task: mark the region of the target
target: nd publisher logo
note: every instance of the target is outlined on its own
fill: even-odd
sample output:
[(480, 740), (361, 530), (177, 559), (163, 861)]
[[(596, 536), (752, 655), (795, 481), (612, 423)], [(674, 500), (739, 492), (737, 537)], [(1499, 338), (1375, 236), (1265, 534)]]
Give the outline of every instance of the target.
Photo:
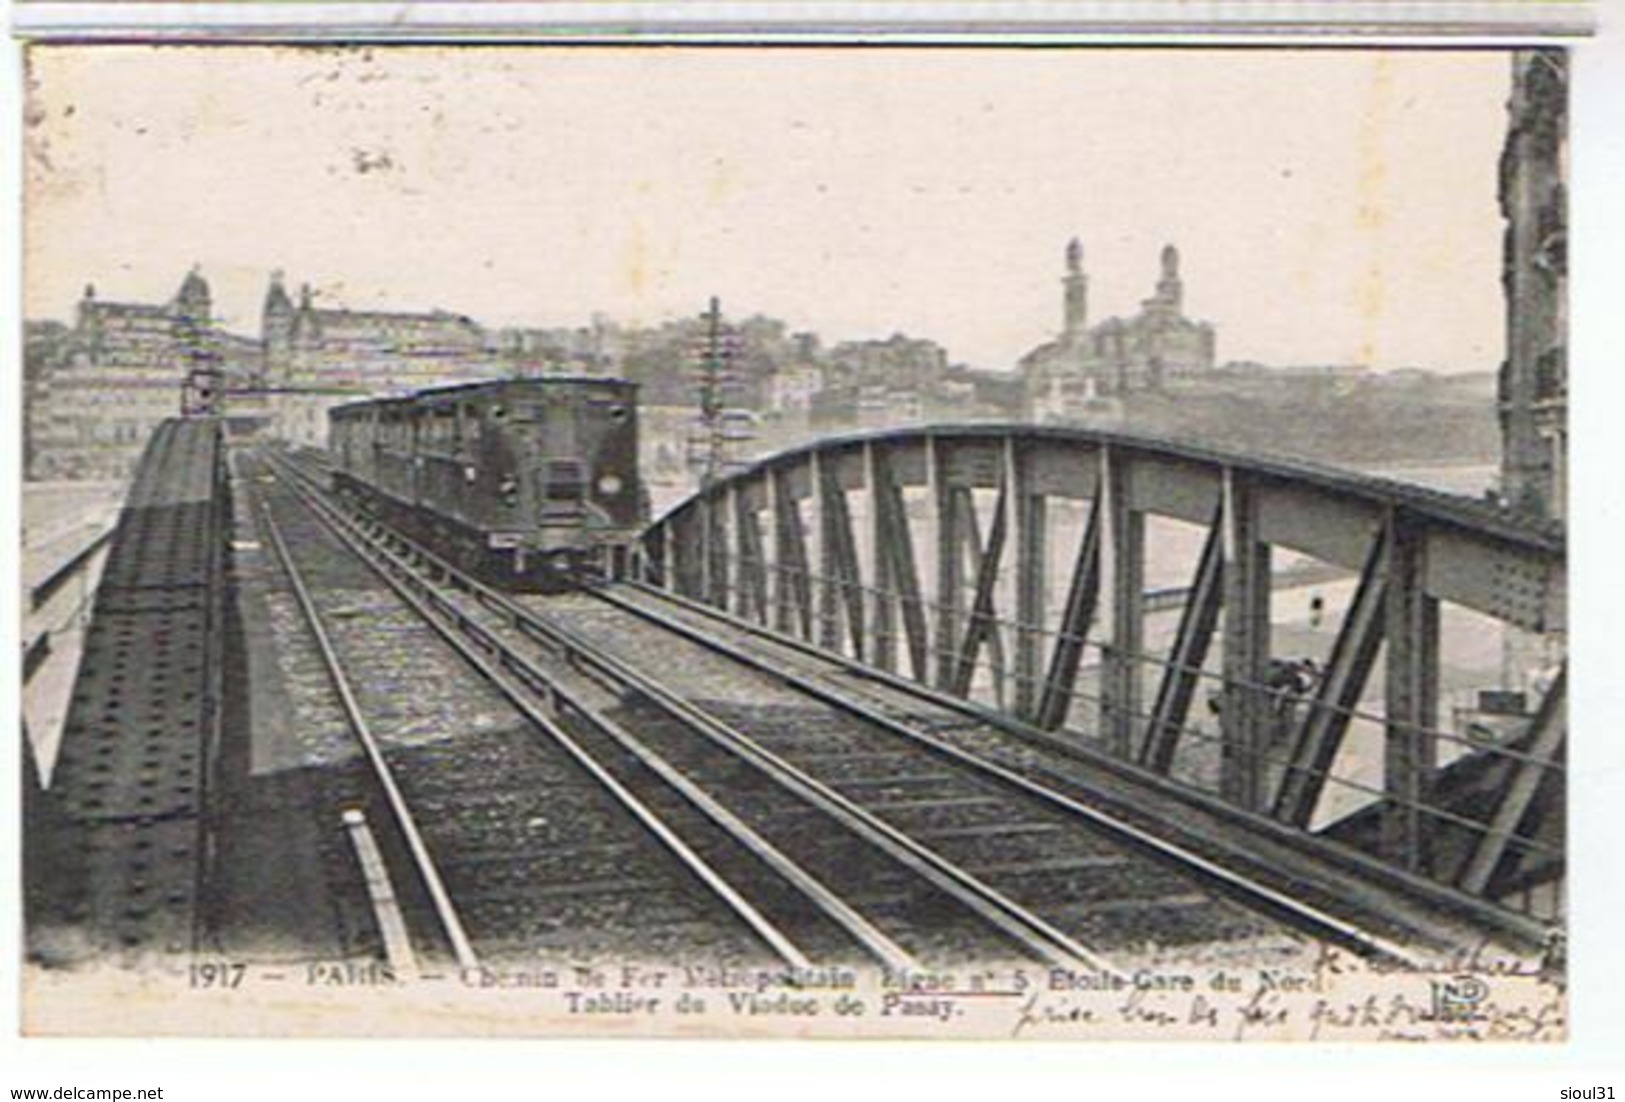
[(1485, 981), (1473, 975), (1459, 975), (1449, 979), (1432, 981), (1432, 1008), (1435, 1021), (1471, 1021), (1479, 1017), (1479, 1007), (1489, 996), (1489, 986)]

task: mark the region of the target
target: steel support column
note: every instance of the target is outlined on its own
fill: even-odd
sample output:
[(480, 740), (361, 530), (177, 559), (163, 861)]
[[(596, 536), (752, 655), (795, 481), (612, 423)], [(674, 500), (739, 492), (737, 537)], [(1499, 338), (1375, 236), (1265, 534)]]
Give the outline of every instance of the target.
[(819, 645), (832, 651), (838, 649), (840, 638), (840, 607), (837, 577), (835, 571), (833, 543), (830, 536), (827, 500), (824, 490), (823, 455), (814, 451), (808, 458), (809, 468), (810, 495), (814, 511), (812, 529), (817, 535), (817, 552), (818, 570), (813, 588), (816, 605), (817, 640)]
[(727, 564), (727, 574), (730, 583), (723, 595), (723, 608), (742, 618), (746, 615), (746, 603), (748, 598), (744, 581), (745, 560), (744, 539), (739, 527), (741, 492), (738, 482), (730, 482), (719, 498), (718, 504), (721, 508), (721, 520), (727, 525), (722, 534), (723, 557)]
[(658, 567), (659, 571), (658, 582), (662, 588), (673, 591), (678, 590), (677, 577), (677, 553), (674, 547), (674, 525), (668, 522), (661, 524), (658, 530), (658, 541), (660, 546)]
[(794, 593), (787, 561), (788, 549), (785, 491), (777, 467), (769, 467), (765, 474), (767, 502), (772, 514), (773, 556), (771, 571), (771, 593), (773, 608), (772, 626), (778, 631), (789, 633), (793, 630), (795, 620), (794, 607)]
[(775, 559), (778, 582), (776, 596), (776, 628), (810, 641), (813, 635), (811, 586), (809, 558), (799, 504), (788, 481), (779, 471), (775, 470), (770, 476), (774, 502), (775, 526)]
[(1047, 517), (1045, 496), (1033, 493), (1030, 459), (1012, 440), (1007, 442), (1007, 476), (1012, 487), (1016, 513), (1017, 558), (1016, 563), (1015, 710), (1018, 718), (1033, 719), (1039, 694), (1039, 671), (1041, 667), (1047, 592)]
[(705, 579), (704, 526), (701, 506), (697, 503), (680, 514), (671, 522), (674, 529), (674, 569), (677, 590), (685, 596), (703, 602), (706, 594)]
[(734, 495), (736, 533), (739, 546), (738, 571), (738, 602), (740, 615), (752, 618), (765, 625), (769, 618), (769, 610), (766, 563), (758, 511), (752, 508), (744, 493), (737, 491)]
[(714, 560), (712, 542), (715, 534), (712, 519), (714, 504), (712, 496), (708, 495), (698, 501), (696, 512), (699, 527), (698, 540), (699, 561), (698, 566), (699, 598), (703, 603), (713, 603), (714, 588), (713, 583)]
[(724, 610), (729, 609), (730, 575), (726, 510), (718, 495), (713, 493), (706, 496), (701, 503), (701, 511), (704, 528), (703, 544), (704, 550), (704, 581), (705, 603)]
[(1424, 540), (1398, 511), (1390, 511), (1385, 536), (1388, 558), (1385, 610), (1387, 640), (1384, 775), (1385, 801), (1382, 828), (1382, 848), (1386, 856), (1408, 869), (1426, 873), (1430, 866), (1429, 825), (1423, 809), (1429, 800), (1438, 761), (1436, 730), (1438, 707), (1439, 637), (1439, 604), (1425, 590)]
[(1215, 514), (1197, 564), (1196, 571), (1160, 683), (1140, 752), (1141, 763), (1160, 773), (1169, 772), (1189, 715), (1189, 708), (1199, 688), (1202, 668), (1206, 661), (1222, 604), (1223, 555), (1222, 504)]
[(1248, 477), (1228, 466), (1223, 472), (1224, 591), (1223, 646), (1224, 691), (1221, 703), (1221, 795), (1242, 806), (1253, 809), (1261, 806), (1267, 736), (1272, 724), (1272, 699), (1266, 687), (1270, 654), (1270, 547), (1259, 538), (1257, 501)]
[(834, 606), (826, 608), (823, 621), (826, 631), (833, 628), (835, 634), (823, 642), (825, 646), (839, 646), (839, 621), (844, 613), (853, 657), (862, 660), (866, 654), (864, 600), (858, 557), (846, 494), (840, 483), (838, 474), (828, 464), (820, 463), (818, 468), (822, 546), (821, 554), (825, 602)]
[(936, 513), (937, 556), (936, 661), (938, 686), (946, 690), (952, 686), (955, 674), (963, 596), (963, 556), (962, 547), (964, 519), (960, 514), (962, 499), (950, 484), (942, 441), (931, 437), (931, 464)]
[(890, 477), (880, 457), (880, 449), (872, 441), (864, 445), (864, 470), (869, 492), (868, 517), (870, 537), (870, 576), (872, 580), (871, 618), (872, 630), (871, 660), (881, 671), (894, 672), (896, 668), (896, 597), (892, 553), (888, 545), (887, 519), (883, 502), (885, 492), (881, 483)]
[(1102, 448), (1100, 571), (1100, 587), (1106, 595), (1106, 615), (1103, 623), (1099, 733), (1109, 753), (1127, 757), (1132, 751), (1134, 731), (1141, 712), (1141, 658), (1143, 651), (1144, 604), (1144, 516), (1132, 507), (1127, 459), (1113, 447)]
[(931, 675), (929, 626), (922, 593), (906, 501), (901, 487), (896, 484), (888, 456), (883, 449), (877, 448), (871, 452), (875, 476), (872, 501), (878, 523), (877, 538), (890, 564), (889, 573), (897, 589), (904, 632), (914, 678), (923, 684), (929, 684)]

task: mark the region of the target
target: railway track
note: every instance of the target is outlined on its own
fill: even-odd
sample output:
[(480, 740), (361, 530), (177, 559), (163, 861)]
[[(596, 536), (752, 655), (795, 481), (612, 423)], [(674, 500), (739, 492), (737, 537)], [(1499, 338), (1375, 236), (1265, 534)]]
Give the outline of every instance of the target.
[[(708, 834), (692, 821), (681, 822), (681, 832), (556, 727), (506, 697), (513, 678), (474, 654), (476, 668), (508, 683), (479, 687), (488, 721), (446, 732), (443, 693), (416, 701), (412, 681), (466, 676), (465, 669), (421, 666), (433, 650), (445, 651), (419, 610), (384, 585), (283, 484), (257, 488), (262, 520), (366, 760), (368, 779), (357, 796), (374, 804), (370, 818), (384, 836), (416, 946), (433, 961), (470, 969), (549, 957), (636, 959), (641, 955), (743, 965), (812, 964), (800, 942), (823, 950), (832, 938), (803, 921), (792, 940), (728, 886), (726, 876), (741, 877), (756, 858), (718, 830)], [(796, 911), (788, 894), (765, 877), (759, 901), (782, 912)], [(416, 654), (417, 670), (401, 671), (402, 654)]]
[[(693, 649), (684, 669), (698, 671), (710, 660), (757, 674), (753, 688), (711, 696), (706, 706), (731, 714), (772, 698), (775, 689), (822, 707), (808, 713), (819, 726), (775, 731), (769, 719), (761, 733), (815, 770), (841, 769), (840, 758), (871, 753), (887, 770), (923, 787), (917, 810), (926, 815), (957, 801), (1003, 803), (1012, 837), (1006, 860), (985, 861), (974, 851), (967, 859), (1023, 898), (1034, 891), (1036, 906), (1070, 906), (1064, 897), (1046, 900), (1043, 880), (1072, 863), (1062, 850), (1080, 847), (1078, 869), (1092, 867), (1088, 839), (1106, 845), (1107, 858), (1099, 864), (1138, 884), (1128, 894), (1093, 903), (1099, 881), (1076, 900), (1083, 936), (1126, 958), (1146, 948), (1134, 943), (1148, 936), (1173, 950), (1206, 942), (1213, 955), (1295, 953), (1310, 939), (1399, 963), (1418, 964), (1429, 958), (1429, 950), (1412, 944), (1417, 932), (1374, 911), (1346, 918), (1331, 900), (1319, 900), (1301, 884), (1293, 893), (1234, 869), (1222, 859), (1223, 845), (1206, 852), (1168, 840), (1151, 825), (1103, 807), (1077, 779), (1065, 750), (1002, 728), (958, 702), (749, 623), (638, 583), (620, 583), (546, 605), (546, 614), (630, 651), (657, 645), (676, 661), (676, 638)], [(1138, 876), (1142, 861), (1185, 876), (1185, 889), (1173, 889), (1174, 881)], [(1041, 821), (1063, 832), (1060, 847), (1047, 843)], [(1161, 884), (1172, 892), (1163, 900), (1140, 892)], [(957, 850), (960, 836), (949, 830), (944, 837)], [(996, 820), (986, 833), (996, 837), (1002, 829)], [(829, 756), (823, 750), (832, 742), (842, 750)]]
[[(970, 961), (1039, 961), (1081, 968), (1106, 967), (1101, 957), (913, 843), (901, 833), (772, 762), (710, 717), (695, 713), (607, 653), (562, 637), (517, 603), (459, 574), (380, 527), (370, 529), (328, 503), (319, 487), (303, 480), (300, 498), (354, 554), (365, 559), (391, 587), (555, 741), (572, 743), (578, 762), (635, 795), (652, 813), (643, 819), (676, 823), (665, 832), (681, 845), (710, 830), (711, 838), (694, 849), (733, 847), (702, 874), (786, 964), (801, 967), (872, 962), (897, 970)], [(289, 485), (302, 477), (285, 463), (279, 469)]]
[(964, 717), (887, 697), (849, 671), (819, 668), (816, 659), (758, 646), (746, 628), (680, 616), (653, 593), (616, 588), (547, 601), (527, 598), (539, 614), (636, 662), (655, 654), (684, 671), (684, 693), (694, 706), (733, 725), (795, 770), (843, 795), (1062, 933), (1125, 969), (1167, 959), (1204, 963), (1280, 965), (1312, 957), (1327, 940), (1396, 959), (1407, 955), (1401, 945), (1372, 936), (1227, 872), (985, 756)]
[[(650, 593), (585, 592), (567, 597), (514, 599), (466, 579), (396, 536), (313, 501), (337, 525), (387, 559), (399, 585), (437, 594), (442, 617), (532, 683), (548, 681), (538, 663), (575, 672), (608, 696), (596, 704), (598, 719), (636, 730), (645, 748), (701, 788), (809, 877), (838, 896), (848, 914), (820, 908), (858, 941), (853, 915), (868, 926), (867, 955), (895, 966), (1027, 958), (1072, 967), (1123, 969), (1169, 957), (1275, 965), (1307, 958), (1328, 938), (1395, 957), (1404, 950), (1215, 869), (1055, 793), (905, 725), (874, 700), (834, 690), (783, 652), (764, 657), (717, 625), (685, 624)], [(556, 713), (575, 718), (579, 702), (558, 708)], [(682, 670), (679, 681), (646, 670)]]

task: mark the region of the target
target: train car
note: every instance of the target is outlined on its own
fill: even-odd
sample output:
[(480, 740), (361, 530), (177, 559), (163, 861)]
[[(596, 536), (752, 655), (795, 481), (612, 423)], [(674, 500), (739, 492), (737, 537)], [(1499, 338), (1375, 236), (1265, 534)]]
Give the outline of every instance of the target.
[(551, 591), (618, 570), (649, 512), (638, 472), (636, 384), (605, 378), (543, 377), (457, 385), (334, 407), (329, 414), (329, 444), (336, 488), (441, 555), (495, 585), (518, 590)]

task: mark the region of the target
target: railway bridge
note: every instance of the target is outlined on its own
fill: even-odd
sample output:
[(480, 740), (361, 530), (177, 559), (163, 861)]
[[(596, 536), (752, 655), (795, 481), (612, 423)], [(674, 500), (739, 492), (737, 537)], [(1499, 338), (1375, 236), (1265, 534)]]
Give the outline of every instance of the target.
[(1556, 527), (1522, 523), (1485, 503), (1354, 473), (1109, 433), (1018, 425), (922, 428), (830, 440), (775, 456), (712, 484), (653, 524), (644, 541), (646, 583), (974, 707), (1156, 788), (1174, 784), (1202, 806), (1298, 836), (1311, 847), (1348, 847), (1381, 862), (1376, 874), (1421, 878), (1473, 898), (1554, 914), (1562, 877), (1565, 568), (1563, 536)]
[(774, 456), (711, 483), (649, 525), (623, 579), (559, 596), (495, 592), (327, 492), (321, 455), (225, 438), (208, 418), (168, 423), (153, 437), (109, 546), (59, 751), (30, 769), (26, 862), (30, 954), (48, 963), (108, 952), (250, 954), (263, 944), (342, 961), (387, 960), (398, 974), (560, 953), (704, 952), (799, 965), (864, 958), (892, 967), (1021, 957), (1104, 969), (1174, 951), (1288, 961), (1320, 942), (1413, 961), (1481, 949), (1549, 959), (1563, 923), (1566, 700), (1564, 536), (1474, 501), (1337, 470), (1109, 433), (1020, 426), (945, 426), (830, 439)]

